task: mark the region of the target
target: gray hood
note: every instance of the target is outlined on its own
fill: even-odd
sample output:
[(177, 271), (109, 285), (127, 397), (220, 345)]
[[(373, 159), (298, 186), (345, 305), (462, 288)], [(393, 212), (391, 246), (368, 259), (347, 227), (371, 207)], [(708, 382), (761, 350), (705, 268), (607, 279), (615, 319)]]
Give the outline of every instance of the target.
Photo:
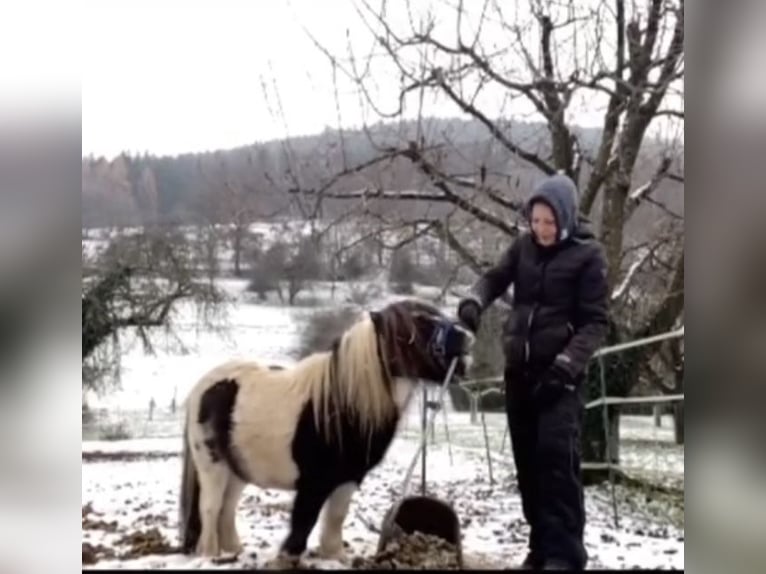
[(558, 174), (546, 178), (540, 182), (527, 202), (525, 208), (525, 215), (528, 220), (531, 214), (532, 203), (542, 200), (552, 208), (556, 217), (559, 230), (558, 242), (563, 241), (575, 235), (578, 227), (578, 193), (576, 185), (567, 175)]

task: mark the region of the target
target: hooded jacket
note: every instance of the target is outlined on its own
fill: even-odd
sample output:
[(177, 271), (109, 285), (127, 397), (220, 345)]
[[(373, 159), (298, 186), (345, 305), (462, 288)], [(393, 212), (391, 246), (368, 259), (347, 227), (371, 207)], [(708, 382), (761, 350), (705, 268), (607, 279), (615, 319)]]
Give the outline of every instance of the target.
[(539, 246), (530, 231), (521, 234), (504, 253), (496, 265), (483, 274), (471, 290), (470, 299), (477, 301), (483, 311), (513, 284), (513, 309), (503, 328), (503, 345), (507, 371), (539, 374), (555, 362), (569, 374), (573, 381), (580, 379), (589, 360), (605, 338), (608, 323), (607, 264), (604, 250), (593, 234), (586, 219), (578, 217), (577, 190), (572, 180), (562, 174), (547, 178), (537, 187), (524, 208), (527, 218), (535, 201), (542, 201), (549, 205), (555, 214), (558, 230), (557, 243), (548, 247)]

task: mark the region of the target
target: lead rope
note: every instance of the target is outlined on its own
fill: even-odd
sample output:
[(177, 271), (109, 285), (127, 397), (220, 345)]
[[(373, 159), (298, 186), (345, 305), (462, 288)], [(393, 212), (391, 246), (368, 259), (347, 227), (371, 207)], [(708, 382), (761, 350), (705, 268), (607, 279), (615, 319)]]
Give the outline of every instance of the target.
[[(405, 496), (419, 456), (423, 453), (423, 469), (425, 466), (425, 446), (427, 439), (427, 429), (430, 425), (426, 424), (421, 430), (421, 440), (411, 463), (403, 481), (401, 492), (401, 497)], [(453, 358), (444, 380), (440, 388), (438, 399), (438, 403), (443, 406), (443, 397), (446, 389), (452, 379), (459, 359), (457, 357)], [(438, 412), (435, 408), (431, 415), (430, 424), (432, 424)]]

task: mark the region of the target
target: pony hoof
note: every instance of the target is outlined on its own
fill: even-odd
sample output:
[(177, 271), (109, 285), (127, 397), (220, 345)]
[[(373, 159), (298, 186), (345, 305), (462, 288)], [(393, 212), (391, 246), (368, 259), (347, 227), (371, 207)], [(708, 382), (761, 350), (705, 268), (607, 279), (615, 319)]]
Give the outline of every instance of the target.
[(196, 554), (197, 556), (211, 560), (218, 558), (222, 554), (218, 548), (211, 545), (207, 545), (199, 544), (196, 550)]
[(316, 551), (316, 553), (321, 559), (336, 560), (343, 562), (346, 556), (345, 550), (342, 545), (340, 546), (336, 546), (323, 548), (320, 546)]
[(284, 554), (281, 554), (276, 557), (269, 560), (264, 564), (264, 569), (273, 570), (295, 569), (299, 566), (300, 556), (292, 556)]
[(236, 543), (238, 544), (226, 546), (222, 546), (221, 551), (221, 555), (225, 554), (227, 555), (231, 554), (238, 555), (242, 553), (244, 549), (243, 545), (240, 543)]
[(211, 559), (212, 562), (217, 565), (230, 564), (237, 562), (239, 556), (239, 552), (234, 553), (230, 552), (222, 552), (220, 555)]

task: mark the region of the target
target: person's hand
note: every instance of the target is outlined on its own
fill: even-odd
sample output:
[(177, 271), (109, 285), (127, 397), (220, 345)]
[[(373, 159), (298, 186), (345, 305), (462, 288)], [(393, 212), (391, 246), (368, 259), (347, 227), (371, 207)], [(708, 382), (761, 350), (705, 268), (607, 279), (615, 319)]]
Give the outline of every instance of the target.
[(575, 390), (575, 386), (569, 374), (562, 368), (554, 364), (543, 373), (533, 388), (532, 393), (532, 399), (540, 409), (548, 408), (557, 402), (565, 392), (571, 392)]
[(480, 305), (473, 299), (468, 298), (460, 300), (458, 307), (458, 317), (463, 324), (474, 333), (478, 330), (480, 322), (481, 310)]

